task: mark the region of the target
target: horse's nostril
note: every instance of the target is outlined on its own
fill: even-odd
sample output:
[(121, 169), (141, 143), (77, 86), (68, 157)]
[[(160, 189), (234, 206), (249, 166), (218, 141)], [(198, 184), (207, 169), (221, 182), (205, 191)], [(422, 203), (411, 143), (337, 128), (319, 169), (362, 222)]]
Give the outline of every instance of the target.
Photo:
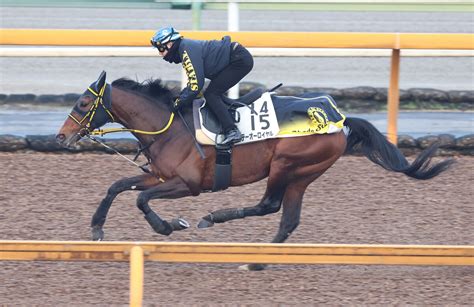
[(65, 135), (63, 134), (60, 134), (56, 135), (56, 140), (58, 143), (62, 143), (65, 139)]

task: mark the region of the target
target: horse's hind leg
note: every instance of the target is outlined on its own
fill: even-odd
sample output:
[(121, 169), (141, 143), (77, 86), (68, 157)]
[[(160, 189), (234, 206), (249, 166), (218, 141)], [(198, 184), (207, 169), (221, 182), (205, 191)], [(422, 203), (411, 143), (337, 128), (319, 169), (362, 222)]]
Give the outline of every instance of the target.
[[(275, 237), (273, 238), (272, 243), (283, 243), (299, 225), (303, 196), (308, 185), (314, 180), (321, 175), (324, 171), (308, 179), (302, 180), (288, 185), (284, 195), (282, 204), (283, 208), (279, 229)], [(252, 270), (253, 271), (262, 270), (267, 266), (264, 264), (249, 264), (239, 267), (242, 269)]]
[(216, 223), (222, 223), (230, 220), (239, 219), (251, 216), (261, 216), (269, 214), (278, 212), (280, 209), (282, 200), (284, 193), (284, 188), (280, 189), (277, 189), (272, 192), (271, 193), (268, 189), (259, 203), (255, 206), (240, 208), (234, 208), (222, 209), (211, 212), (210, 214), (202, 218), (198, 225), (198, 228), (203, 228), (212, 227)]
[(130, 190), (143, 190), (156, 185), (161, 182), (155, 177), (151, 175), (147, 174), (143, 174), (143, 175), (121, 179), (112, 184), (108, 189), (106, 197), (102, 200), (93, 217), (91, 222), (92, 232), (92, 240), (97, 241), (103, 240), (104, 236), (104, 233), (102, 229), (105, 223), (107, 214), (111, 206), (113, 201), (117, 195), (125, 191)]

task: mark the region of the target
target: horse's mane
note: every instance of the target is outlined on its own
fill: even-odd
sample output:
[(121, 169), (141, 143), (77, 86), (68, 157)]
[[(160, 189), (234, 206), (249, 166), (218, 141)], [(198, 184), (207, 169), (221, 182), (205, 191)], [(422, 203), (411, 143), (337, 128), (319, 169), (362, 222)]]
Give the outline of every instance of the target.
[(149, 79), (144, 81), (140, 83), (136, 81), (132, 80), (128, 78), (121, 78), (112, 82), (112, 86), (125, 90), (135, 92), (146, 96), (150, 99), (154, 101), (158, 101), (158, 98), (162, 98), (163, 102), (167, 103), (173, 99), (173, 95), (170, 89), (166, 88), (162, 83), (161, 79)]

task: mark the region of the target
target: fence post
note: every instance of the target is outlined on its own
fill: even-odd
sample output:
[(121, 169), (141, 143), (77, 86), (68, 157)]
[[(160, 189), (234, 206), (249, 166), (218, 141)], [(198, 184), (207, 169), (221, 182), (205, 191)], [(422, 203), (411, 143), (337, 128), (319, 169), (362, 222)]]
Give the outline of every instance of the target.
[(387, 133), (388, 139), (392, 144), (397, 145), (397, 124), (399, 108), (399, 76), (400, 54), (400, 49), (393, 49), (391, 59), (391, 69), (390, 84), (388, 92), (388, 120)]
[(201, 17), (202, 5), (202, 1), (200, 0), (193, 0), (191, 6), (192, 10), (193, 30), (196, 31), (201, 29)]
[(144, 270), (144, 256), (143, 249), (139, 246), (135, 246), (131, 248), (130, 255), (130, 306), (133, 307), (138, 306), (142, 306), (143, 294)]

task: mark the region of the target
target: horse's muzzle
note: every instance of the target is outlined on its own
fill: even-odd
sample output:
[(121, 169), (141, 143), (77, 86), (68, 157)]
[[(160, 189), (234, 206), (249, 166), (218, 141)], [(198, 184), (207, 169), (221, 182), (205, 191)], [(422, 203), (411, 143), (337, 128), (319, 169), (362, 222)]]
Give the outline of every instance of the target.
[(57, 134), (55, 138), (57, 143), (61, 145), (63, 144), (66, 138), (67, 137), (63, 134)]
[(57, 134), (55, 138), (57, 143), (63, 147), (66, 148), (68, 148), (75, 143), (81, 138), (81, 136), (77, 134), (75, 134), (68, 138), (65, 134), (59, 133), (61, 134)]

